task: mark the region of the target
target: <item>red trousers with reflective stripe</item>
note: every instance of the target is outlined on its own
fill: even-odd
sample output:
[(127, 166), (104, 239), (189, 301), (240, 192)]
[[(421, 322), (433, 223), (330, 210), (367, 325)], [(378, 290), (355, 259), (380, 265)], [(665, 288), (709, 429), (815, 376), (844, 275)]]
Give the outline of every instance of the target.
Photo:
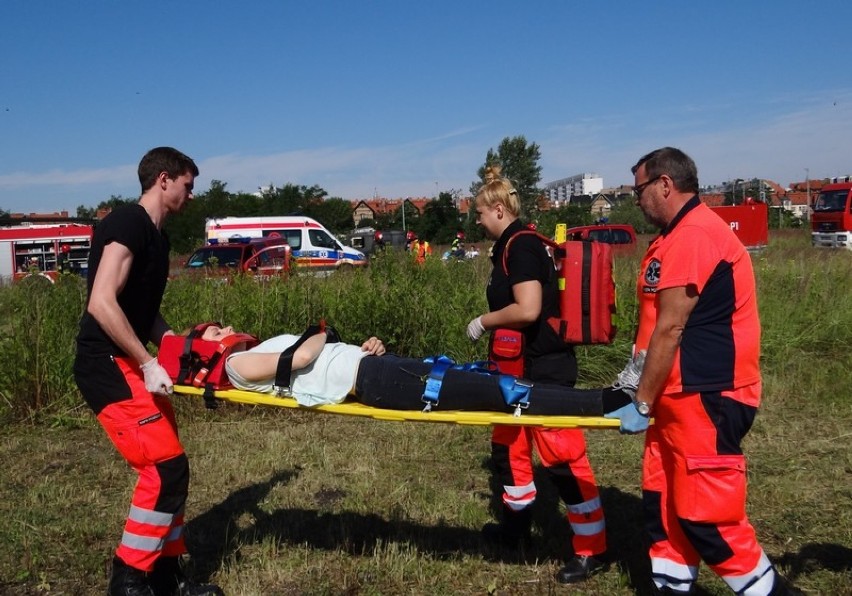
[(189, 479), (189, 469), (187, 459), (179, 439), (173, 408), (168, 398), (148, 392), (137, 364), (123, 358), (114, 358), (124, 376), (132, 393), (132, 398), (107, 405), (98, 415), (98, 419), (116, 448), (138, 475), (138, 479), (133, 496), (121, 543), (115, 553), (128, 565), (144, 571), (151, 571), (157, 558), (161, 556), (178, 556), (186, 552), (183, 536), (183, 519)]
[(701, 559), (737, 592), (750, 584), (757, 591), (759, 582), (769, 582), (772, 577), (771, 567), (756, 539), (755, 532), (745, 513), (746, 487), (745, 459), (740, 449), (740, 442), (750, 428), (755, 408), (747, 405), (749, 394), (760, 390), (759, 385), (743, 389), (743, 399), (735, 399), (737, 392), (712, 394), (686, 393), (662, 396), (656, 403), (653, 414), (656, 422), (647, 430), (643, 466), (643, 497), (645, 502), (646, 524), (651, 540), (650, 554), (654, 579), (658, 587), (668, 586), (684, 591), (694, 582)]
[(519, 511), (532, 505), (537, 494), (534, 482), (532, 449), (534, 445), (545, 468), (559, 491), (561, 497), (567, 508), (567, 518), (574, 534), (572, 542), (575, 555), (597, 555), (606, 551), (606, 541), (604, 516), (594, 475), (586, 454), (586, 443), (582, 430), (511, 426), (494, 426), (492, 438), (492, 457), (499, 476), (504, 485), (503, 503), (510, 510)]

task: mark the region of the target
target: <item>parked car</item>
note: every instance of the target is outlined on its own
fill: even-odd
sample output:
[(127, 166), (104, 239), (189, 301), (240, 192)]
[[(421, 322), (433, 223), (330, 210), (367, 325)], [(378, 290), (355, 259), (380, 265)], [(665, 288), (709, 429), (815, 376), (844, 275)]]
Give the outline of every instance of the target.
[(634, 249), (636, 245), (636, 234), (634, 228), (628, 224), (598, 224), (594, 225), (573, 227), (567, 230), (567, 240), (580, 240), (602, 242), (613, 245), (614, 252), (628, 252)]
[(227, 242), (221, 243), (214, 241), (195, 251), (186, 262), (185, 266), (186, 270), (202, 270), (208, 272), (225, 270), (229, 273), (248, 272), (258, 276), (282, 275), (288, 273), (290, 268), (291, 249), (286, 240), (283, 238), (247, 239), (243, 241)]

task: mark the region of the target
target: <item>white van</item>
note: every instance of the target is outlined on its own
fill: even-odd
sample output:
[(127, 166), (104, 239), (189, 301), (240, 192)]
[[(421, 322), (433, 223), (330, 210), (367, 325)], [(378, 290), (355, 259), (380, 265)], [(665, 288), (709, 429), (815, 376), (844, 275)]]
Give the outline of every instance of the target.
[(296, 267), (304, 270), (321, 271), (333, 270), (346, 266), (360, 267), (366, 265), (368, 261), (363, 253), (353, 248), (343, 245), (320, 223), (308, 217), (294, 216), (264, 216), (260, 217), (235, 217), (211, 218), (206, 220), (205, 231), (207, 243), (231, 242), (247, 238), (284, 238), (291, 249), (292, 260)]

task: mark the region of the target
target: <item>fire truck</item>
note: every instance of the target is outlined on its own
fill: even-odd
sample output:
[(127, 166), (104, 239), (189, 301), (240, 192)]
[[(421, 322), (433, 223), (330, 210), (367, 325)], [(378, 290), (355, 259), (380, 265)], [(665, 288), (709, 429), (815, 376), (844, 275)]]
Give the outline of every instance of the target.
[(843, 178), (833, 178), (830, 184), (822, 186), (819, 194), (813, 202), (811, 215), (812, 245), (816, 247), (844, 248), (852, 250), (852, 177), (847, 176)]
[(40, 224), (26, 222), (16, 225), (0, 227), (0, 283), (7, 283), (28, 277), (37, 276), (55, 282), (60, 272), (76, 273), (85, 276), (87, 272), (87, 267), (93, 229), (93, 225), (73, 223)]
[(711, 207), (711, 210), (727, 223), (746, 248), (750, 250), (758, 250), (766, 247), (768, 243), (768, 208), (766, 203), (750, 201), (741, 204)]

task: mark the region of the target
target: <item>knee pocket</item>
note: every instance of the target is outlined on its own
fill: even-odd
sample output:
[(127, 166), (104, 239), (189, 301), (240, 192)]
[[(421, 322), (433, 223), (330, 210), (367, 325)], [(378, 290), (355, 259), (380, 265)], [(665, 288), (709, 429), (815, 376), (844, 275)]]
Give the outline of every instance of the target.
[(744, 455), (695, 455), (686, 457), (684, 466), (678, 470), (674, 485), (673, 498), (678, 518), (696, 522), (718, 523), (736, 522), (745, 518), (746, 484), (746, 461)]

